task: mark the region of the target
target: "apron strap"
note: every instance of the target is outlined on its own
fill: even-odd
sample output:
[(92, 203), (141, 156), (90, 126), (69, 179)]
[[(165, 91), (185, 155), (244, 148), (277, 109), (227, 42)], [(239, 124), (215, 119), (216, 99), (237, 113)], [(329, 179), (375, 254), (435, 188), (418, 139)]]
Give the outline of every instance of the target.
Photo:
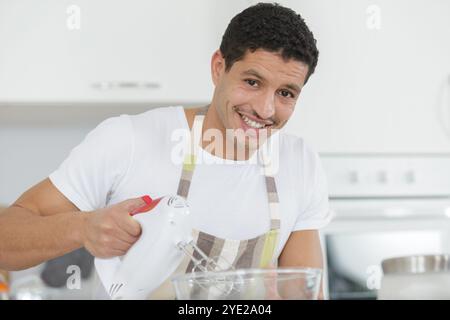
[(177, 195), (181, 196), (187, 199), (194, 170), (195, 169), (197, 152), (198, 145), (200, 144), (202, 135), (202, 127), (205, 115), (210, 105), (203, 107), (197, 111), (194, 120), (189, 136), (187, 140), (187, 151), (184, 157), (182, 170), (182, 174), (178, 186)]
[(267, 144), (272, 143), (269, 139), (265, 145), (261, 146), (258, 150), (259, 159), (261, 159), (264, 170), (266, 188), (269, 206), (271, 220), (270, 223), (270, 229), (275, 230), (280, 228), (280, 219), (279, 200), (277, 187), (274, 175), (275, 175), (274, 165), (272, 155), (272, 153), (269, 153), (269, 148)]

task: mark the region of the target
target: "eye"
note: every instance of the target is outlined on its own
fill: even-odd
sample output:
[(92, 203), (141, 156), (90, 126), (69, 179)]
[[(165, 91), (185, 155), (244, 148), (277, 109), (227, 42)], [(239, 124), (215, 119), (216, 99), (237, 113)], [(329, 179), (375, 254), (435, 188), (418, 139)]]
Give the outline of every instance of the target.
[(291, 92), (287, 90), (280, 90), (280, 94), (282, 97), (289, 98), (287, 97), (295, 98), (295, 95)]
[(245, 79), (244, 81), (248, 84), (253, 87), (256, 87), (258, 83), (258, 81), (253, 79)]

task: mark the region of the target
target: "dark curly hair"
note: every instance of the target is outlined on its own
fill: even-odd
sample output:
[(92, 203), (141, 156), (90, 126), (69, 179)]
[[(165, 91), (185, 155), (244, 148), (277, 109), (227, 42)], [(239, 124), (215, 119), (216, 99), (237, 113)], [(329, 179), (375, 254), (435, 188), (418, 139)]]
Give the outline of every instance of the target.
[(243, 58), (248, 49), (251, 53), (259, 49), (263, 49), (272, 52), (280, 52), (283, 59), (288, 60), (292, 58), (308, 65), (308, 73), (305, 80), (305, 84), (317, 66), (319, 52), (316, 46), (316, 40), (301, 16), (291, 9), (282, 6), (276, 3), (259, 3), (244, 10), (233, 18), (230, 22), (222, 38), (220, 50), (225, 60), (225, 70), (229, 71), (233, 64), (237, 61)]

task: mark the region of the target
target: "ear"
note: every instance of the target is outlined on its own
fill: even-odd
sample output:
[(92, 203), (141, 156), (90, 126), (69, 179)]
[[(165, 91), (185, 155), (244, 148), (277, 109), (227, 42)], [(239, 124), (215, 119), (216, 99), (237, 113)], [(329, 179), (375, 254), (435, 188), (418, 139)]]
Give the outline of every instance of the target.
[(217, 86), (218, 83), (221, 76), (225, 71), (225, 61), (220, 51), (221, 50), (216, 50), (213, 55), (211, 61), (211, 74), (214, 85)]

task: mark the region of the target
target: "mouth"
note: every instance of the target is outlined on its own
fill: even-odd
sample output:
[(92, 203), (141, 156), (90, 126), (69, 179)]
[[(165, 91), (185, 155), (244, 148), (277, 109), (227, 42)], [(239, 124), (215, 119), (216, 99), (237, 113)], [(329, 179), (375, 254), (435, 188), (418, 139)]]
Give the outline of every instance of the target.
[(253, 116), (249, 115), (247, 115), (238, 111), (235, 112), (239, 115), (239, 116), (241, 120), (241, 126), (245, 131), (249, 129), (252, 129), (258, 131), (258, 130), (270, 128), (273, 124), (273, 122), (268, 120), (264, 120), (258, 119)]

